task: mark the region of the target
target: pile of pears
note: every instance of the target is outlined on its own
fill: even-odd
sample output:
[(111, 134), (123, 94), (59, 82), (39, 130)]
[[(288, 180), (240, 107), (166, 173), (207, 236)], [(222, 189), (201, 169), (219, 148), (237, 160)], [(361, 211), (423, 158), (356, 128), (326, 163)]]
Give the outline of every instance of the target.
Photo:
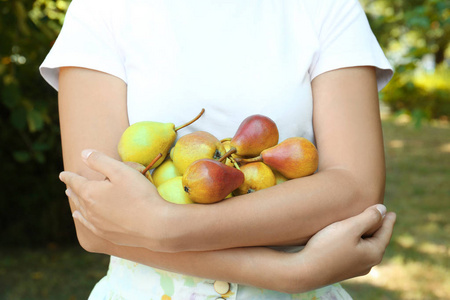
[(177, 131), (191, 124), (201, 117), (206, 110), (202, 110), (194, 119), (184, 125), (176, 127), (173, 123), (164, 123), (148, 121), (137, 122), (127, 128), (122, 135), (118, 145), (118, 152), (123, 162), (145, 175), (149, 181), (156, 186), (161, 197), (170, 202), (180, 204), (206, 204), (215, 203), (231, 197), (254, 192), (279, 184), (291, 179), (299, 178), (313, 174), (318, 166), (318, 151), (312, 142), (302, 137), (291, 137), (279, 142), (279, 131), (274, 121), (266, 116), (258, 114), (249, 116), (242, 121), (234, 136), (220, 139), (206, 131), (196, 131), (181, 137), (177, 140)]

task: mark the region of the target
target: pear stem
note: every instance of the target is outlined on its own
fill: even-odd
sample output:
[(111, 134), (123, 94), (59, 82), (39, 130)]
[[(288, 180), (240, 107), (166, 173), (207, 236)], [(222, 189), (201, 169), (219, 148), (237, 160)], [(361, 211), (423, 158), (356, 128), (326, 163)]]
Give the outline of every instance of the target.
[(261, 155), (256, 157), (250, 158), (235, 158), (235, 161), (238, 163), (245, 163), (243, 164), (247, 163), (258, 162), (264, 161), (263, 160)]
[(230, 157), (230, 159), (234, 165), (236, 169), (241, 170), (239, 165), (234, 158)]
[(221, 157), (220, 158), (218, 161), (221, 162), (223, 162), (226, 158), (235, 153), (236, 153), (237, 149), (235, 147), (231, 147), (229, 151), (228, 151)]
[(149, 164), (142, 172), (142, 173), (144, 176), (146, 172), (151, 169), (154, 164), (162, 157), (162, 155), (160, 152)]
[(192, 120), (182, 125), (175, 128), (174, 131), (176, 132), (181, 129), (190, 125), (196, 121), (202, 116), (205, 111), (205, 110), (206, 109), (202, 108), (201, 112)]

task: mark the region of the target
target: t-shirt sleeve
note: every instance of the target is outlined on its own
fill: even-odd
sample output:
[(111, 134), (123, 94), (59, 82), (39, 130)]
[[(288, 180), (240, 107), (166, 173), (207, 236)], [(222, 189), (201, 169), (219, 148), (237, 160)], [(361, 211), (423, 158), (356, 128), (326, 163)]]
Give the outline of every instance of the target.
[(357, 0), (312, 0), (305, 2), (309, 3), (310, 14), (312, 17), (312, 22), (315, 29), (319, 44), (319, 50), (314, 56), (310, 69), (311, 80), (317, 76), (325, 72), (341, 68), (359, 66), (375, 66), (379, 91), (389, 82), (393, 75), (393, 70), (371, 29), (366, 16), (360, 4)]
[(40, 67), (41, 74), (46, 81), (58, 91), (58, 76), (60, 67), (81, 67), (96, 70), (116, 76), (126, 82), (126, 75), (122, 57), (114, 39), (113, 31), (111, 19), (115, 17), (111, 9), (112, 5), (107, 1), (99, 0), (73, 0), (70, 5), (65, 17), (64, 23), (62, 29), (51, 50)]

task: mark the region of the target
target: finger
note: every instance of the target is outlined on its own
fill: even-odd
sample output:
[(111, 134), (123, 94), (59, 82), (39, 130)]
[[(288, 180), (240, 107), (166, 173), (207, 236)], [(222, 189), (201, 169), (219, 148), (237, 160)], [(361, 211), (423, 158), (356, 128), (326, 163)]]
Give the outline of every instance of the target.
[(101, 152), (95, 150), (89, 149), (85, 149), (87, 150), (83, 150), (81, 154), (84, 161), (88, 166), (90, 168), (104, 175), (111, 181), (120, 180), (118, 174), (124, 171), (129, 171), (129, 169), (121, 162)]
[[(366, 232), (363, 233), (363, 237), (369, 237), (371, 236), (381, 227), (383, 218), (385, 217), (386, 212), (386, 208), (385, 206), (381, 204), (378, 204), (374, 206), (378, 211), (381, 216), (381, 218), (380, 218), (377, 216), (375, 211), (373, 212), (374, 216), (375, 214), (374, 219), (379, 221), (375, 222), (373, 226), (369, 228)], [(373, 207), (368, 208), (371, 209), (373, 209)]]
[(80, 195), (80, 191), (82, 191), (84, 186), (89, 182), (86, 178), (79, 175), (75, 173), (67, 171), (63, 171), (65, 172), (61, 172), (59, 176), (60, 180), (66, 184), (68, 188), (69, 188), (75, 193)]
[(376, 231), (381, 225), (382, 220), (384, 217), (386, 211), (386, 207), (382, 204), (378, 204), (370, 207), (360, 214), (352, 218), (352, 221), (355, 226), (354, 227), (359, 236), (369, 235)]
[(74, 210), (78, 210), (82, 212), (81, 213), (85, 215), (86, 211), (85, 210), (83, 201), (79, 201), (83, 199), (81, 198), (80, 198), (69, 188), (67, 188), (65, 193), (68, 197), (70, 202), (74, 205)]
[(388, 212), (383, 220), (383, 223), (381, 227), (374, 233), (372, 238), (375, 240), (378, 240), (383, 247), (386, 248), (390, 241), (392, 236), (393, 230), (394, 225), (396, 221), (396, 214), (392, 212)]

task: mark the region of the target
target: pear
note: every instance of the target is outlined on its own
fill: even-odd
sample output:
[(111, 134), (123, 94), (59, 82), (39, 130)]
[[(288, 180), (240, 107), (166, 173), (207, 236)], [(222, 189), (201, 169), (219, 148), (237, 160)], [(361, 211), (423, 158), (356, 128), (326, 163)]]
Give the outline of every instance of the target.
[[(234, 158), (239, 157), (241, 157), (235, 154), (231, 154), (230, 156), (226, 157), (225, 164), (232, 167), (235, 167), (235, 163)], [(224, 147), (225, 151), (227, 152), (231, 150), (231, 138), (225, 138), (227, 139), (222, 139), (221, 142)]]
[(190, 204), (194, 203), (189, 197), (187, 193), (184, 190), (182, 182), (182, 176), (177, 176), (166, 181), (157, 187), (158, 192), (162, 198), (169, 202), (177, 204)]
[(252, 115), (244, 119), (237, 130), (235, 134), (230, 141), (230, 150), (220, 160), (222, 162), (225, 158), (234, 153), (240, 156), (249, 157), (257, 156), (264, 150), (277, 144), (279, 139), (279, 134), (278, 129), (274, 121), (267, 116), (256, 114), (257, 115)]
[(238, 169), (231, 167), (212, 159), (201, 159), (192, 163), (186, 170), (182, 177), (182, 181), (184, 190), (188, 195), (190, 199), (196, 203), (208, 204), (217, 202), (222, 200), (229, 196), (229, 194), (244, 182), (244, 174)]
[(176, 139), (177, 135), (177, 131), (193, 123), (205, 112), (203, 108), (201, 112), (196, 118), (181, 126), (177, 127), (172, 123), (165, 123), (149, 121), (143, 121), (135, 123), (128, 127), (123, 133), (118, 144), (118, 152), (123, 162), (124, 161), (130, 161), (137, 162), (143, 165), (147, 166), (158, 153), (162, 153), (162, 157), (153, 165), (153, 169), (159, 166), (164, 160), (167, 155), (170, 148)]
[(182, 136), (175, 144), (172, 155), (174, 164), (180, 173), (184, 174), (189, 165), (195, 161), (203, 158), (218, 159), (225, 154), (225, 149), (221, 142), (213, 135), (205, 131), (198, 131)]
[(152, 174), (153, 181), (156, 187), (160, 185), (164, 182), (172, 178), (182, 175), (175, 166), (172, 160), (170, 157), (166, 157), (165, 161), (160, 165), (156, 168), (154, 170)]
[[(146, 170), (146, 166), (143, 165), (139, 163), (135, 162), (127, 161), (129, 162), (124, 162), (125, 164), (134, 169), (138, 171), (144, 175), (151, 183), (154, 183), (152, 176), (149, 170)], [(145, 172), (145, 173), (142, 172), (146, 171)]]
[(240, 163), (246, 163), (259, 161), (263, 162), (280, 173), (288, 179), (299, 178), (313, 174), (317, 169), (319, 160), (318, 159), (318, 152), (314, 144), (307, 139), (302, 137), (291, 137), (276, 145), (261, 152), (259, 156), (249, 159), (242, 159), (237, 161)]
[(286, 181), (288, 181), (288, 179), (279, 172), (274, 169), (272, 169), (272, 170), (274, 174), (276, 179), (276, 183), (277, 185), (282, 183)]
[(233, 192), (234, 195), (241, 195), (258, 191), (275, 185), (276, 181), (275, 176), (270, 167), (262, 162), (254, 162), (243, 165), (239, 169), (244, 173), (245, 181), (235, 190)]

